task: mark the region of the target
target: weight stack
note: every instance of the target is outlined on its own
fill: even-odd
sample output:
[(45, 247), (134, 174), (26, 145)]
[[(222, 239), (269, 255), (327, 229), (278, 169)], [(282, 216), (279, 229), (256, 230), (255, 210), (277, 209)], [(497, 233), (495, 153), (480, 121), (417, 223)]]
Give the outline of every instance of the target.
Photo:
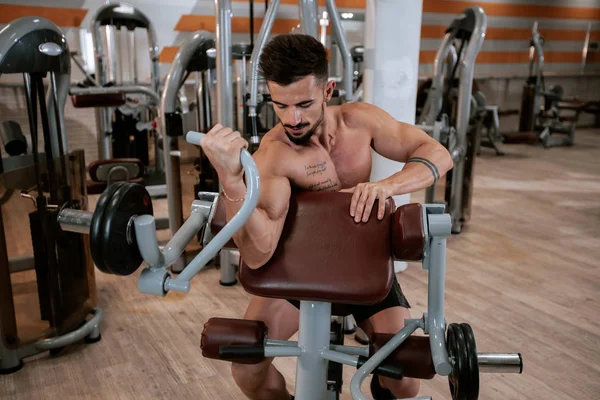
[(58, 211), (46, 210), (42, 212), (36, 211), (29, 214), (30, 226), (33, 248), (41, 319), (48, 322), (56, 331), (57, 336), (68, 333), (79, 325), (87, 313), (85, 309), (85, 303), (90, 296), (87, 267), (87, 260), (82, 236), (76, 233), (62, 232), (56, 222)]
[(41, 221), (38, 211), (35, 211), (29, 214), (30, 230), (31, 235), (37, 284), (41, 319), (44, 321), (49, 321), (53, 320), (49, 286), (48, 263), (48, 258)]
[(521, 110), (519, 122), (519, 132), (529, 132), (533, 131), (534, 127), (534, 119), (535, 89), (535, 84), (530, 83), (526, 83), (523, 88), (522, 98), (521, 105)]

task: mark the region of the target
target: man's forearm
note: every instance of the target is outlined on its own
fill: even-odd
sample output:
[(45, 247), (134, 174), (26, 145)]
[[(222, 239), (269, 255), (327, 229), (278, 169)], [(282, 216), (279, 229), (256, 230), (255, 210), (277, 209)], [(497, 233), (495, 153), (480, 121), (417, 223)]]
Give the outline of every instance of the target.
[(394, 195), (398, 195), (410, 193), (426, 188), (433, 185), (447, 173), (453, 167), (453, 162), (451, 156), (445, 148), (437, 143), (433, 143), (429, 142), (418, 147), (415, 151), (411, 153), (403, 169), (385, 180), (388, 183), (393, 187)]
[[(273, 230), (270, 226), (270, 220), (266, 214), (260, 209), (256, 208), (251, 215), (245, 224), (233, 235), (233, 239), (236, 244), (245, 263), (251, 268), (258, 268), (266, 263), (270, 258), (275, 247), (272, 236)], [(238, 182), (229, 182), (223, 185), (226, 209), (226, 220), (229, 221), (235, 216), (242, 206), (247, 190), (242, 180)]]

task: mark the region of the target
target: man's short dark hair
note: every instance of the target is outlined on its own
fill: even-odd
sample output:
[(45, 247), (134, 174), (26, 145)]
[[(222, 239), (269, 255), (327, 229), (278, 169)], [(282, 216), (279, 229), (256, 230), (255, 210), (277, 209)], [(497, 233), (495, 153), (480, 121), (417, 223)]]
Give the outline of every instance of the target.
[(270, 40), (264, 48), (260, 57), (259, 63), (259, 67), (265, 79), (283, 86), (288, 85), (310, 75), (314, 75), (320, 83), (326, 83), (328, 76), (328, 56), (325, 47), (316, 39), (309, 35), (301, 34), (284, 34), (277, 36)]

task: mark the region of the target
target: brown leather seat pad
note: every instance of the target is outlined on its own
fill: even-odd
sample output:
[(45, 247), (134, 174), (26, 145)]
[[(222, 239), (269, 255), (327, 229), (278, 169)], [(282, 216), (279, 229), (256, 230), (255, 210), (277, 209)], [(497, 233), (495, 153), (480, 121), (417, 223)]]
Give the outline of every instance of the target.
[(102, 107), (115, 107), (120, 106), (125, 104), (126, 100), (125, 93), (112, 93), (110, 94), (77, 94), (71, 96), (72, 103), (75, 108)]
[[(211, 318), (204, 324), (204, 328), (201, 336), (201, 345), (202, 355), (207, 358), (216, 359), (220, 359), (219, 348), (224, 345), (263, 345), (265, 341), (268, 331), (266, 324), (262, 321), (222, 318)], [(258, 363), (264, 359), (265, 358), (249, 359), (227, 360), (244, 364), (254, 364)]]
[(111, 159), (97, 160), (91, 162), (88, 166), (89, 170), (89, 174), (92, 181), (97, 182), (106, 182), (98, 178), (96, 173), (99, 167), (104, 165), (111, 164), (117, 165), (122, 164), (136, 164), (138, 167), (138, 174), (135, 176), (131, 176), (129, 180), (141, 178), (143, 175), (144, 170), (144, 166), (143, 162), (139, 159), (135, 158), (119, 158), (115, 159)]
[[(391, 248), (391, 214), (394, 209), (393, 199), (387, 199), (385, 218), (380, 222), (373, 211), (368, 223), (355, 223), (349, 212), (352, 194), (335, 192), (300, 192), (292, 194), (288, 213), (278, 245), (271, 259), (263, 266), (257, 269), (251, 269), (243, 262), (240, 269), (240, 282), (249, 293), (259, 296), (295, 300), (307, 300), (351, 304), (376, 304), (385, 298), (393, 283), (393, 260)], [(372, 210), (378, 210), (376, 202)]]
[[(429, 338), (422, 336), (409, 336), (400, 346), (385, 359), (384, 363), (393, 365), (402, 368), (404, 376), (419, 379), (432, 379), (435, 375), (435, 369), (432, 358)], [(370, 351), (371, 356), (385, 345), (394, 335), (388, 334), (375, 333), (371, 336)]]
[(418, 203), (410, 203), (397, 208), (393, 216), (392, 244), (395, 257), (404, 261), (417, 261), (422, 260), (425, 246), (425, 239), (423, 221), (423, 214), (422, 205)]

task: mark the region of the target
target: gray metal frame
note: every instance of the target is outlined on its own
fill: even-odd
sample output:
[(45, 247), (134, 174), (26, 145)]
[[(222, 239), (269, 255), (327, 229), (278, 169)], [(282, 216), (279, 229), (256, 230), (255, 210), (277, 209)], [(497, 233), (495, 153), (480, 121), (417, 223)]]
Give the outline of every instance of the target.
[[(258, 105), (259, 79), (259, 59), (264, 47), (271, 32), (279, 4), (279, 0), (274, 0), (270, 2), (266, 13), (251, 57), (249, 86), (248, 115), (252, 118), (257, 117), (256, 110)], [(345, 37), (340, 17), (336, 6), (334, 0), (326, 0), (326, 6), (332, 25), (334, 38), (338, 44), (342, 57), (344, 66), (343, 89), (344, 99), (349, 102), (354, 100), (353, 89), (353, 64), (350, 50)], [(303, 33), (308, 34), (314, 37), (318, 40), (319, 36), (318, 28), (319, 24), (318, 5), (316, 0), (300, 0), (298, 4), (302, 29)], [(258, 138), (253, 136), (250, 140), (254, 143), (258, 143)]]
[[(228, 223), (183, 270), (176, 278), (172, 278), (171, 274), (168, 268), (176, 254), (187, 245), (206, 222), (212, 208), (215, 203), (214, 198), (204, 199), (193, 201), (191, 216), (163, 249), (159, 248), (156, 239), (156, 230), (153, 216), (140, 216), (134, 218), (136, 237), (140, 253), (148, 265), (141, 273), (138, 282), (138, 288), (141, 292), (161, 296), (165, 296), (168, 291), (173, 290), (186, 293), (190, 290), (190, 280), (209, 263), (241, 227), (245, 224), (257, 205), (260, 192), (260, 180), (257, 167), (252, 157), (248, 151), (243, 149), (241, 153), (241, 162), (246, 176), (247, 186), (246, 198), (238, 212)], [(188, 142), (200, 146), (200, 141), (204, 133), (191, 131), (185, 136)]]
[[(152, 91), (158, 93), (160, 79), (158, 58), (159, 52), (158, 43), (155, 30), (149, 19), (140, 11), (131, 5), (126, 3), (110, 3), (99, 8), (91, 19), (91, 25), (90, 30), (92, 35), (95, 57), (96, 81), (102, 86), (111, 80), (107, 75), (107, 71), (104, 67), (104, 59), (106, 56), (108, 64), (113, 66), (108, 70), (114, 72), (116, 69), (116, 48), (114, 44), (114, 36), (112, 43), (109, 41), (107, 50), (103, 45), (101, 28), (102, 30), (101, 20), (108, 15), (113, 15), (122, 19), (129, 19), (140, 21), (148, 33), (149, 51), (151, 66), (151, 71)], [(111, 158), (111, 143), (110, 136), (106, 134), (111, 132), (111, 126), (109, 109), (99, 107), (96, 111), (97, 115), (98, 139), (99, 159), (107, 159)], [(124, 8), (132, 9), (132, 13), (124, 13), (120, 10)], [(110, 26), (106, 26), (109, 39), (111, 35)]]
[(319, 38), (318, 29), (319, 24), (319, 20), (318, 5), (317, 0), (300, 0), (298, 3), (298, 7), (300, 24), (302, 33), (309, 35), (317, 39)]
[[(455, 135), (450, 136), (448, 142), (448, 149), (454, 162), (450, 200), (448, 206), (448, 210), (452, 218), (452, 232), (460, 232), (462, 226), (463, 188), (465, 161), (465, 157), (467, 149), (467, 134), (469, 126), (469, 120), (473, 77), (475, 60), (480, 50), (484, 40), (487, 27), (487, 19), (486, 15), (481, 7), (475, 6), (468, 9), (474, 11), (476, 20), (475, 28), (469, 40), (466, 50), (458, 61), (459, 77), (460, 81)], [(456, 54), (452, 44), (457, 37), (450, 31), (445, 36), (436, 54), (434, 64), (433, 81), (419, 123), (430, 127), (434, 125), (442, 109), (445, 70), (445, 66), (455, 65)], [(425, 203), (431, 203), (435, 202), (435, 186), (431, 186), (426, 191)]]
[[(544, 73), (545, 59), (543, 50), (542, 39), (538, 30), (538, 22), (535, 21), (532, 28), (531, 44), (529, 58), (529, 72), (531, 76), (535, 70), (535, 81), (534, 102), (532, 110), (533, 115), (531, 117), (531, 131), (535, 130), (537, 118), (537, 113), (539, 112), (540, 104), (540, 100), (538, 95), (542, 92), (542, 78)], [(535, 61), (537, 58), (537, 64)]]
[[(216, 38), (215, 42), (216, 52), (217, 107), (218, 123), (225, 127), (234, 127), (233, 75), (232, 66), (232, 40), (231, 19), (232, 13), (231, 4), (231, 0), (215, 0), (216, 27)], [(220, 253), (221, 277), (221, 283), (226, 284), (235, 282), (235, 267), (231, 262), (231, 258), (228, 249), (223, 249)]]
[(9, 348), (5, 347), (2, 340), (0, 340), (0, 370), (9, 370), (19, 366), (23, 359), (33, 356), (52, 349), (58, 349), (85, 339), (93, 341), (97, 340), (100, 336), (99, 325), (105, 316), (101, 308), (95, 308), (93, 316), (77, 329), (66, 334), (42, 340), (17, 348)]
[[(49, 83), (45, 97), (49, 132), (51, 141), (50, 145), (54, 163), (61, 166), (54, 171), (57, 181), (64, 180), (65, 184), (72, 185), (72, 170), (69, 165), (68, 156), (67, 136), (64, 131), (64, 111), (70, 83), (70, 62), (66, 61), (63, 68), (56, 72), (48, 71)], [(104, 316), (102, 309), (97, 306), (92, 312), (93, 316), (78, 328), (70, 332), (24, 345), (20, 345), (17, 340), (10, 348), (5, 345), (2, 334), (0, 338), (0, 370), (7, 372), (19, 369), (24, 359), (52, 349), (57, 349), (87, 338), (93, 341), (100, 338), (99, 326)], [(14, 45), (19, 43), (21, 39), (35, 31), (51, 30), (61, 36), (66, 49), (47, 46), (54, 54), (48, 54), (64, 60), (69, 58), (67, 42), (63, 32), (55, 24), (44, 18), (38, 17), (23, 17), (10, 22), (0, 33), (0, 66), (5, 62), (4, 58)], [(2, 161), (4, 166), (3, 178), (6, 188), (28, 185), (24, 189), (31, 187), (29, 175), (35, 160), (30, 153), (20, 156), (9, 157)], [(0, 273), (8, 274), (10, 282), (10, 273), (35, 268), (34, 256), (26, 256), (9, 259), (5, 241), (4, 227), (0, 211)], [(45, 153), (39, 153), (37, 162), (40, 171), (44, 171), (47, 162)], [(27, 88), (32, 83), (29, 74), (24, 72), (24, 83)], [(38, 50), (43, 53), (43, 45), (55, 44), (51, 42), (42, 44), (38, 48), (32, 47), (32, 51)], [(11, 300), (2, 304), (6, 306), (12, 306), (12, 293), (7, 293)], [(28, 65), (18, 69), (25, 71), (33, 65)], [(11, 180), (6, 180), (6, 172), (13, 176)], [(34, 198), (28, 195), (22, 195), (26, 197)], [(2, 328), (0, 319), (0, 333)]]
[[(300, 400), (324, 399), (327, 394), (327, 380), (328, 362), (335, 362), (357, 367), (361, 356), (370, 358), (355, 372), (350, 385), (353, 400), (369, 400), (361, 391), (362, 383), (393, 351), (418, 329), (429, 335), (432, 359), (436, 373), (447, 377), (452, 371), (454, 360), (450, 360), (445, 345), (444, 285), (445, 280), (446, 239), (451, 233), (451, 217), (444, 212), (444, 205), (425, 204), (423, 208), (423, 219), (425, 247), (422, 260), (422, 268), (428, 271), (428, 299), (427, 312), (419, 319), (407, 319), (403, 328), (375, 354), (369, 354), (369, 348), (330, 344), (331, 303), (301, 300), (298, 342), (266, 339), (264, 343), (264, 356), (269, 357), (297, 357), (296, 388), (295, 399)], [(161, 250), (156, 240), (156, 230), (153, 217), (148, 215), (133, 217), (138, 247), (147, 265), (140, 275), (137, 288), (143, 293), (164, 296), (171, 290), (187, 293), (190, 289), (190, 281), (217, 253), (245, 223), (257, 205), (260, 191), (260, 182), (257, 168), (251, 155), (244, 148), (241, 153), (241, 160), (248, 182), (246, 198), (238, 212), (177, 277), (173, 278), (167, 267), (180, 255), (186, 245), (206, 222), (216, 203), (216, 195), (212, 194), (195, 201), (192, 205), (191, 216), (166, 246)], [(520, 354), (490, 353), (480, 353), (477, 358), (483, 372), (522, 373), (522, 360)], [(203, 134), (190, 130), (185, 139), (190, 143), (199, 145)], [(75, 218), (65, 217), (65, 225), (72, 224)]]
[[(169, 224), (173, 238), (183, 224), (183, 208), (180, 168), (180, 158), (177, 152), (178, 146), (178, 136), (168, 136), (165, 115), (176, 111), (178, 93), (183, 81), (184, 75), (190, 61), (199, 49), (209, 40), (213, 40), (213, 35), (205, 31), (196, 31), (191, 38), (182, 45), (176, 54), (174, 59), (165, 78), (163, 91), (160, 100), (160, 121), (163, 140), (163, 151), (167, 189)], [(173, 270), (177, 272), (183, 270), (185, 263), (185, 258), (177, 258)]]
[[(256, 118), (257, 116), (256, 109), (258, 105), (259, 67), (259, 60), (268, 37), (270, 35), (280, 2), (277, 0), (272, 0), (269, 4), (263, 20), (259, 34), (252, 52), (250, 63), (249, 95), (248, 106), (248, 113), (251, 118)], [(256, 135), (251, 138), (252, 143), (258, 143), (259, 139)]]
[[(368, 347), (343, 346), (330, 344), (331, 303), (312, 301), (301, 301), (298, 342), (290, 341), (266, 339), (264, 345), (264, 357), (298, 357), (295, 387), (295, 399), (300, 400), (324, 399), (326, 395), (327, 372), (328, 362), (336, 362), (354, 367), (358, 366), (359, 356), (370, 357), (353, 376), (350, 385), (351, 395), (354, 400), (370, 400), (361, 391), (362, 383), (396, 348), (418, 329), (429, 335), (432, 357), (436, 373), (442, 376), (448, 376), (452, 370), (452, 362), (449, 358), (445, 345), (444, 287), (445, 275), (446, 239), (451, 233), (451, 217), (444, 213), (444, 206), (426, 203), (423, 210), (425, 240), (427, 244), (422, 262), (423, 269), (428, 270), (428, 309), (421, 319), (410, 319), (405, 321), (405, 327), (377, 352), (370, 355)], [(520, 373), (522, 368), (522, 360), (519, 354), (488, 353), (478, 353), (478, 359), (482, 373)], [(430, 397), (419, 397), (411, 400), (428, 399)]]
[(339, 12), (338, 11), (334, 0), (326, 0), (326, 6), (332, 25), (333, 34), (341, 54), (344, 68), (343, 83), (345, 101), (350, 102), (354, 100), (353, 87), (353, 62), (349, 46), (345, 37)]

